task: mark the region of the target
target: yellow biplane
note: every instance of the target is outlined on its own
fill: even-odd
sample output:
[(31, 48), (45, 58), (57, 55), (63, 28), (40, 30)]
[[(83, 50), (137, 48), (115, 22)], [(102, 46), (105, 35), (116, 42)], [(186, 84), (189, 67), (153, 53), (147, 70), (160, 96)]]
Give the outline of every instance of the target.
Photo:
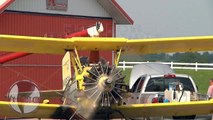
[[(39, 104), (30, 103), (10, 102), (0, 101), (0, 116), (16, 118), (51, 118), (74, 119), (90, 119), (95, 118), (100, 119), (123, 118), (129, 119), (153, 116), (178, 116), (191, 115), (210, 114), (213, 110), (213, 101), (196, 101), (192, 102), (170, 103), (142, 104), (123, 104), (122, 100), (128, 98), (128, 91), (126, 83), (124, 83), (124, 77), (119, 69), (116, 68), (118, 64), (121, 53), (126, 54), (148, 54), (152, 53), (183, 52), (205, 51), (209, 51), (213, 50), (213, 36), (178, 37), (172, 38), (160, 38), (138, 39), (114, 38), (95, 37), (91, 38), (87, 37), (77, 37), (66, 39), (39, 37), (23, 36), (7, 35), (0, 35), (0, 51), (37, 53), (54, 54), (65, 54), (62, 64), (64, 87), (62, 91), (57, 91), (63, 93), (62, 100), (63, 98), (63, 104), (47, 104), (43, 103)], [(111, 67), (108, 62), (103, 60), (91, 65), (84, 62), (79, 58), (78, 51), (80, 50), (95, 51), (114, 51), (115, 61)], [(12, 109), (11, 105), (18, 105), (19, 107), (28, 106), (37, 106), (36, 110), (32, 112), (24, 114), (20, 114)], [(74, 74), (71, 74), (71, 68), (74, 68)]]

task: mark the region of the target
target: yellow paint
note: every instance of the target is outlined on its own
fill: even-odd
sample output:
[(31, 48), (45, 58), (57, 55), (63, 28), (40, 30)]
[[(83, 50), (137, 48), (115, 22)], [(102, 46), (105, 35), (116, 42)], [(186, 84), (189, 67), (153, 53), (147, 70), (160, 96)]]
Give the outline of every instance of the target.
[[(118, 63), (121, 52), (121, 48), (127, 54), (148, 54), (152, 53), (181, 52), (204, 51), (213, 51), (213, 36), (202, 36), (186, 37), (164, 38), (137, 39), (130, 40), (123, 38), (80, 38), (60, 39), (56, 38), (36, 37), (25, 36), (5, 35), (0, 35), (0, 51), (21, 52), (37, 53), (58, 54), (64, 54), (66, 49), (74, 50), (70, 52), (71, 60), (73, 66), (75, 71), (76, 80), (78, 81), (78, 86), (79, 90), (84, 90), (83, 81), (83, 76), (88, 75), (87, 70), (91, 69), (90, 67), (82, 68), (77, 51), (78, 50), (120, 50), (120, 52), (115, 61), (116, 66)], [(212, 113), (213, 109), (213, 100), (208, 101), (172, 103), (146, 104), (137, 104), (121, 106), (117, 106), (111, 107), (120, 111), (127, 117), (132, 117), (155, 116), (161, 116), (163, 115), (168, 116), (175, 115), (198, 114), (207, 114)], [(39, 107), (38, 113), (28, 114), (28, 117), (42, 117), (43, 113), (45, 112), (46, 117), (50, 116), (57, 108), (61, 106), (56, 104), (40, 104)], [(0, 108), (4, 110), (0, 112), (0, 116), (8, 115), (22, 117), (16, 113), (12, 112), (9, 102), (4, 102), (0, 101)], [(31, 103), (17, 103), (21, 106), (26, 105), (34, 105)]]
[[(198, 115), (203, 114), (208, 114), (212, 112), (213, 110), (213, 101), (197, 101), (193, 102), (189, 102), (171, 103), (166, 103), (146, 104), (136, 104), (128, 105), (112, 106), (112, 109), (114, 109), (118, 110), (124, 114), (127, 118), (141, 117), (154, 116), (166, 116), (179, 115), (194, 114)], [(43, 104), (25, 103), (14, 103), (2, 101), (0, 101), (0, 107), (1, 109), (0, 116), (4, 116), (21, 117), (40, 118), (49, 118), (55, 111), (58, 108), (63, 105), (55, 104)], [(38, 106), (38, 108), (35, 112), (27, 114), (20, 114), (14, 111), (10, 105), (27, 106)], [(73, 110), (76, 109), (74, 106), (66, 106)], [(114, 114), (112, 114), (111, 117), (115, 118), (120, 116), (121, 115), (117, 116)]]
[[(44, 104), (40, 103), (42, 104), (29, 103), (13, 102), (0, 101), (0, 107), (1, 109), (0, 116), (10, 117), (17, 118), (27, 117), (28, 118), (50, 118), (60, 106), (61, 107), (63, 106), (59, 104)], [(21, 108), (28, 107), (32, 107), (36, 106), (37, 108), (36, 110), (30, 113), (25, 114), (21, 114), (15, 111), (11, 106), (12, 105), (19, 106)], [(75, 110), (77, 108), (73, 106), (65, 106), (71, 110)]]
[[(213, 110), (213, 101), (195, 101), (191, 102), (179, 102), (167, 103), (143, 104), (134, 104), (128, 105), (116, 106), (112, 107), (112, 109), (116, 109), (126, 115), (124, 116), (135, 117), (139, 117), (158, 116), (179, 116), (188, 115), (192, 115), (196, 114), (197, 115), (201, 115), (210, 114)], [(133, 111), (135, 112), (132, 112)]]
[(125, 51), (122, 53), (131, 54), (143, 54), (171, 52), (181, 52), (202, 51), (212, 51), (213, 49), (213, 36), (202, 36), (184, 37), (162, 38), (137, 39), (115, 38), (100, 37), (98, 38), (88, 38), (76, 37), (68, 39), (51, 38), (43, 37), (20, 36), (10, 35), (0, 35), (0, 51), (22, 52), (37, 53), (60, 54), (64, 54), (65, 49), (70, 49), (74, 50), (75, 48), (78, 50), (117, 50), (121, 48)]
[(46, 100), (43, 100), (43, 104), (49, 104), (49, 100), (48, 99), (44, 99)]
[(77, 86), (79, 90), (84, 90), (85, 87), (83, 85), (84, 81), (82, 80), (84, 80), (84, 76), (87, 75), (88, 75), (87, 70), (91, 69), (91, 67), (87, 67), (83, 68), (80, 62), (80, 61), (77, 50), (76, 48), (75, 50), (70, 52), (71, 54), (71, 61), (74, 68), (75, 74), (75, 78), (77, 81)]
[(84, 81), (83, 83), (84, 77), (84, 76), (88, 76), (90, 74), (86, 71), (91, 69), (91, 67), (85, 67), (83, 70), (83, 72), (79, 73), (76, 74), (76, 79), (78, 82), (78, 86), (79, 90), (84, 90), (85, 88), (83, 85)]
[(78, 57), (78, 53), (76, 47), (74, 49), (76, 57), (76, 64), (77, 64), (80, 71), (81, 73), (82, 71), (82, 67), (79, 56)]
[(119, 52), (114, 54), (115, 55), (114, 60), (115, 58), (114, 63), (116, 66), (117, 67), (119, 62), (122, 49), (120, 49)]

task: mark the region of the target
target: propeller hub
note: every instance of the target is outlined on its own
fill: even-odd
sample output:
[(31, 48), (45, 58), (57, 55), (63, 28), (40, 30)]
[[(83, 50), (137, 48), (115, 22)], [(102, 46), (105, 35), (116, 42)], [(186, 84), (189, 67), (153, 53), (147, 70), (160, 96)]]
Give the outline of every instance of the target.
[(104, 91), (108, 91), (107, 92), (112, 90), (113, 88), (112, 82), (113, 83), (112, 79), (110, 79), (107, 75), (103, 75), (99, 77), (98, 84), (98, 89), (104, 92)]

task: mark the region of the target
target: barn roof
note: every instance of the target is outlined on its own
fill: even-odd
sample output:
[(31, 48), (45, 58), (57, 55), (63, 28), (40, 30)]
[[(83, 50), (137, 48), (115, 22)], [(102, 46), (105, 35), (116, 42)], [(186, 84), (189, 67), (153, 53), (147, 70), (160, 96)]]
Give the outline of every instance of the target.
[(131, 24), (135, 23), (133, 21), (129, 16), (116, 1), (117, 0), (97, 0), (98, 3), (107, 11), (118, 24)]
[(13, 2), (15, 1), (13, 0), (0, 0), (0, 13), (1, 13)]
[[(133, 21), (129, 16), (116, 1), (117, 0), (97, 0), (97, 1), (104, 9), (116, 22), (116, 24), (133, 24)], [(0, 0), (0, 13), (2, 13), (8, 6), (14, 2), (14, 0)]]

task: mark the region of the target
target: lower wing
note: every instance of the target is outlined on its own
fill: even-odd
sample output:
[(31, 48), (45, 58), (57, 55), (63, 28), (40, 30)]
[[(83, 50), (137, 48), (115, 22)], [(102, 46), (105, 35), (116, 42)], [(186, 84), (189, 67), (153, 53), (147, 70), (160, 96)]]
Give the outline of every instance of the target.
[[(200, 115), (211, 114), (213, 110), (213, 100), (209, 100), (211, 101), (202, 101), (188, 102), (166, 103), (144, 104), (136, 104), (128, 105), (114, 106), (110, 109), (112, 113), (111, 114), (110, 118), (124, 118), (122, 117), (129, 118), (147, 117), (154, 116), (175, 116), (196, 115)], [(76, 107), (72, 106), (55, 104), (42, 104), (26, 103), (22, 103), (6, 102), (0, 101), (0, 116), (4, 117), (15, 118), (49, 118), (66, 119), (71, 117), (76, 111)], [(21, 113), (17, 111), (17, 108), (22, 109), (26, 108), (27, 107), (34, 107), (36, 106), (35, 110), (29, 113)], [(79, 116), (75, 116), (76, 119), (81, 119), (81, 118), (80, 114)]]
[[(211, 101), (203, 101), (185, 102), (166, 103), (144, 104), (136, 104), (120, 106), (115, 106), (112, 108), (121, 113), (126, 117), (129, 118), (145, 117), (156, 116), (177, 116), (196, 115), (203, 115), (212, 114), (213, 110), (213, 100), (209, 100)], [(117, 111), (117, 113), (113, 114), (114, 117), (116, 117), (120, 116)]]
[[(0, 115), (1, 117), (10, 118), (48, 118), (65, 119), (71, 117), (75, 112), (76, 108), (73, 106), (64, 105), (54, 104), (43, 104), (27, 103), (9, 102), (4, 101), (0, 101)], [(74, 116), (78, 118), (80, 116)]]

